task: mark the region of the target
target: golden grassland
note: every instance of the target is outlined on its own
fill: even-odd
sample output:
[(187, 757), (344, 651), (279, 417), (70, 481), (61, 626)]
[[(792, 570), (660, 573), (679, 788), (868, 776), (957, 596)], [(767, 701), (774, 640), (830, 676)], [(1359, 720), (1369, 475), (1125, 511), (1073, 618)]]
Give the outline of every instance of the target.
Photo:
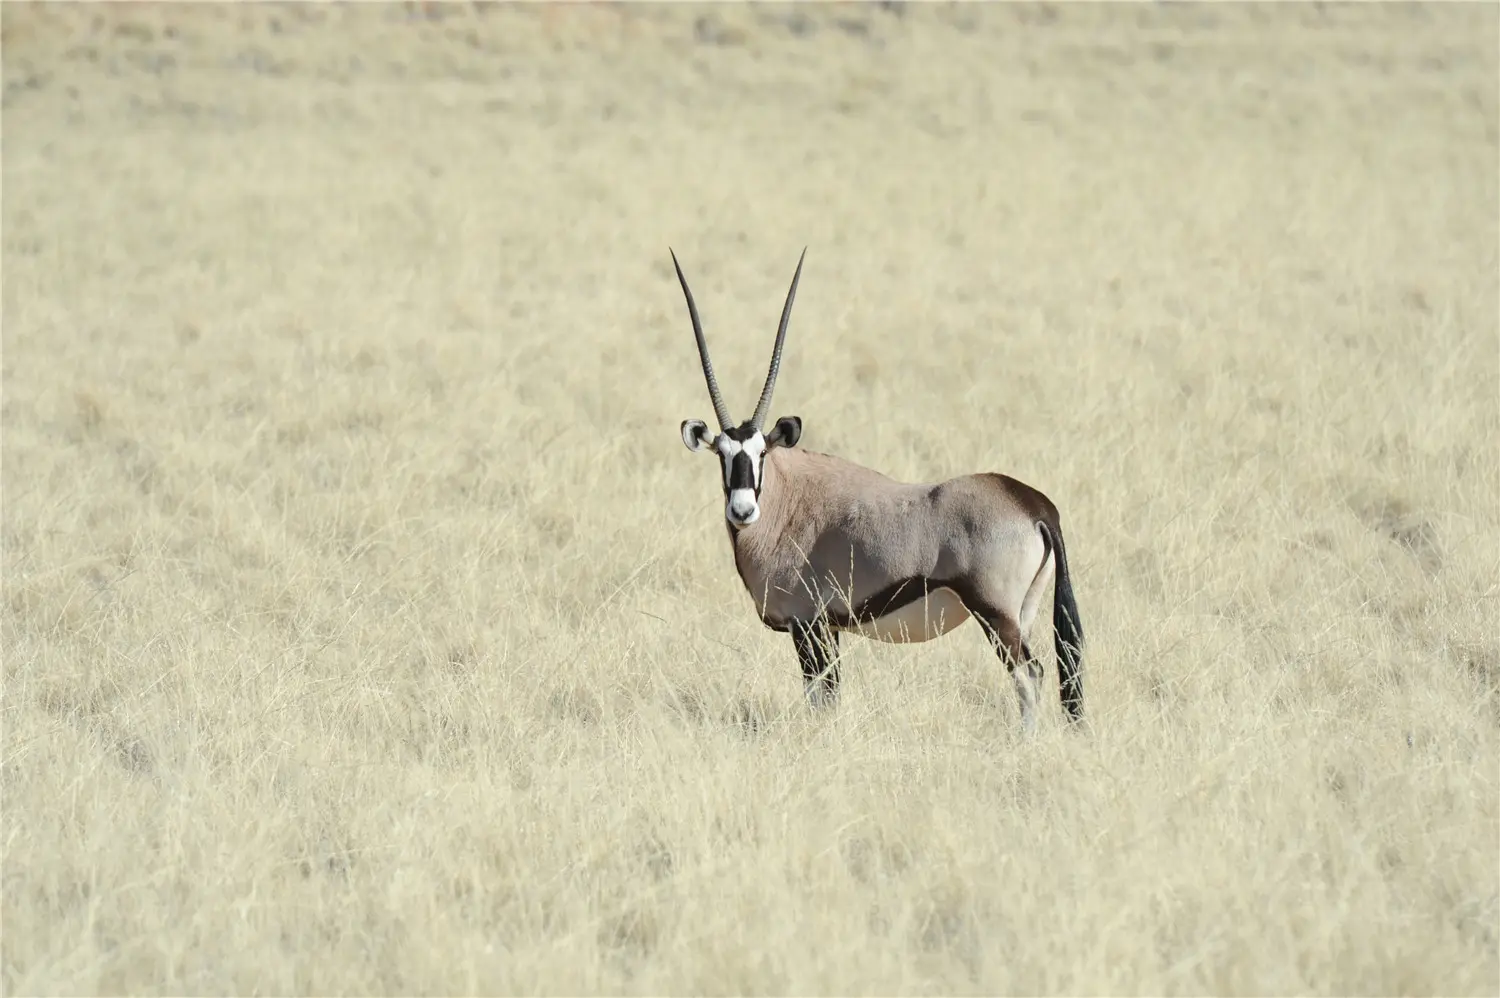
[[(35, 6), (7, 1), (3, 13), (3, 988), (8, 993), (1145, 993), (1494, 994), (1500, 987), (1500, 379), (1496, 5), (1069, 5)], [(1085, 628), (1089, 732), (1065, 730), (1050, 653), (1042, 730), (1021, 738), (1011, 683), (973, 626), (925, 646), (846, 643), (844, 702), (832, 716), (808, 712), (789, 640), (761, 628), (732, 569), (714, 462), (682, 449), (679, 420), (711, 416), (668, 246), (692, 279), (731, 407), (753, 406), (796, 253), (810, 246), (774, 410), (805, 419), (804, 443), (916, 481), (996, 469), (1040, 487), (1061, 506)]]

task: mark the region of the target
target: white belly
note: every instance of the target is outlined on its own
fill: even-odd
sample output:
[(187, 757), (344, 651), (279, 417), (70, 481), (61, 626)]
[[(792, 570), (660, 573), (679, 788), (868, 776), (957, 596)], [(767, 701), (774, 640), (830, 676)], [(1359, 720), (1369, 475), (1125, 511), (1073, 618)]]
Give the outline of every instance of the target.
[(924, 599), (919, 599), (887, 615), (843, 629), (876, 640), (893, 643), (910, 643), (927, 641), (945, 634), (968, 620), (970, 615), (955, 593), (945, 587), (931, 591)]

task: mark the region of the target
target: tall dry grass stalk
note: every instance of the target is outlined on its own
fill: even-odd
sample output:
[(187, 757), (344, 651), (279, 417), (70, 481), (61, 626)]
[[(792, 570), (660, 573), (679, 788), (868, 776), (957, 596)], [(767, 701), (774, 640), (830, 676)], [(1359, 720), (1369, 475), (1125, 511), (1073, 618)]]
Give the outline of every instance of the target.
[[(1500, 683), (1497, 347), (1497, 7), (1490, 5), (851, 6), (57, 5), (3, 4), (3, 985), (6, 993), (1490, 993), (1500, 988)], [(803, 441), (914, 481), (998, 469), (1044, 489), (1063, 509), (1086, 630), (1090, 735), (1063, 731), (1050, 660), (1043, 731), (1021, 740), (1011, 685), (973, 627), (922, 647), (848, 644), (844, 703), (835, 716), (809, 716), (788, 639), (761, 630), (732, 570), (714, 471), (681, 449), (678, 421), (710, 415), (667, 245), (689, 266), (730, 404), (754, 400), (795, 253), (810, 245), (776, 406), (807, 421)]]

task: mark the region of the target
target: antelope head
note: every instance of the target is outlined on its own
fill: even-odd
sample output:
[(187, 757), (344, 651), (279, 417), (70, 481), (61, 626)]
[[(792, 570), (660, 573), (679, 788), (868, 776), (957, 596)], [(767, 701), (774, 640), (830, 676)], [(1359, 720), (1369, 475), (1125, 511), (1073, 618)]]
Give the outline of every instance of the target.
[(725, 516), (732, 528), (739, 529), (755, 523), (759, 517), (764, 464), (768, 451), (774, 448), (795, 446), (801, 434), (801, 419), (795, 416), (785, 416), (776, 420), (769, 433), (764, 430), (780, 365), (787, 328), (805, 253), (804, 249), (790, 286), (781, 317), (765, 384), (753, 416), (742, 424), (733, 421), (717, 383), (695, 302), (674, 251), (672, 257), (686, 301), (706, 382), (719, 427), (718, 433), (713, 433), (702, 419), (688, 419), (681, 424), (681, 434), (685, 445), (694, 452), (714, 451), (720, 459), (723, 487), (726, 499)]

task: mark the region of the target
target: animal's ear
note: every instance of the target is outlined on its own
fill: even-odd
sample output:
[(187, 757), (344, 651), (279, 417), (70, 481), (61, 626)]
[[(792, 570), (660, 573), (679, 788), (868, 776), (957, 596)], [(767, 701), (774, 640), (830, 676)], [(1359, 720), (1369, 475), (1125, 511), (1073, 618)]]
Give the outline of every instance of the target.
[(696, 452), (701, 451), (712, 445), (713, 437), (706, 424), (702, 420), (690, 419), (684, 421), (681, 426), (681, 433), (683, 441), (689, 450)]
[(794, 447), (800, 439), (802, 428), (802, 422), (798, 416), (786, 416), (778, 419), (767, 440), (768, 447)]

